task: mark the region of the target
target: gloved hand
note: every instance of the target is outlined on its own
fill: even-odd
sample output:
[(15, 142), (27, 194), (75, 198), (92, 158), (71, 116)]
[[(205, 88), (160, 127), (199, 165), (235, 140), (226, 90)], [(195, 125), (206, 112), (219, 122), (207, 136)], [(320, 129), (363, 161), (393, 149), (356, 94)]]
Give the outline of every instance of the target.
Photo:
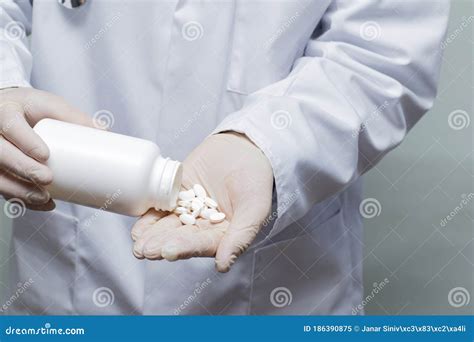
[(195, 184), (201, 184), (206, 190), (209, 196), (215, 199), (219, 205), (219, 209), (226, 214), (226, 220), (218, 224), (211, 224), (208, 220), (198, 219), (195, 225), (182, 225), (177, 215), (151, 210), (136, 223), (132, 230), (132, 237), (134, 241), (134, 255), (138, 258), (175, 260), (196, 257), (215, 257), (217, 271), (227, 272), (238, 256), (246, 250), (256, 236), (263, 222), (270, 212), (272, 198), (273, 176), (271, 165), (261, 150), (243, 135), (235, 133), (222, 133), (209, 137), (189, 155), (183, 163), (183, 187), (188, 190)]
[(0, 194), (7, 199), (16, 198), (22, 200), (28, 208), (38, 210), (52, 210), (55, 206), (48, 193), (43, 187), (51, 182), (53, 178), (52, 171), (43, 163), (49, 158), (49, 149), (32, 128), (38, 121), (44, 118), (50, 118), (93, 127), (92, 119), (85, 114), (67, 104), (62, 98), (49, 93), (29, 88), (8, 88), (0, 90)]

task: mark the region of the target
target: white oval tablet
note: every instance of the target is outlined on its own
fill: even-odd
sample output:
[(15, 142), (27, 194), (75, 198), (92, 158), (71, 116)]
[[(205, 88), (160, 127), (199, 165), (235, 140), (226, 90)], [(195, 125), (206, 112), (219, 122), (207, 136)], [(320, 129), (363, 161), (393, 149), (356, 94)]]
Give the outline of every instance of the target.
[(204, 199), (207, 195), (207, 194), (203, 186), (199, 184), (195, 184), (193, 187), (194, 192), (195, 194), (198, 198), (202, 198)]
[(191, 206), (191, 201), (186, 201), (180, 200), (182, 201), (178, 201), (178, 206), (188, 208), (192, 207)]
[(193, 217), (197, 218), (199, 217), (202, 210), (203, 209), (199, 209), (199, 210), (192, 211), (191, 214)]
[(211, 208), (217, 208), (217, 206), (218, 206), (216, 201), (209, 197), (206, 197), (204, 201), (205, 205)]
[(178, 197), (180, 200), (189, 201), (195, 198), (195, 194), (193, 190), (191, 188), (190, 190), (184, 191), (179, 192)]
[(194, 198), (191, 203), (191, 209), (194, 211), (201, 210), (204, 205), (204, 203), (198, 198)]
[(175, 207), (174, 213), (178, 214), (179, 215), (186, 213), (188, 213), (188, 209), (186, 207), (182, 207), (180, 206), (176, 208)]
[(180, 215), (179, 218), (182, 223), (186, 225), (193, 225), (196, 221), (195, 217), (189, 214), (185, 213)]
[(224, 213), (218, 212), (216, 213), (212, 213), (209, 218), (211, 223), (218, 223), (223, 222), (226, 216)]
[(218, 213), (217, 210), (213, 209), (206, 208), (202, 210), (201, 211), (200, 216), (205, 219), (209, 220), (210, 219), (210, 215), (214, 213)]

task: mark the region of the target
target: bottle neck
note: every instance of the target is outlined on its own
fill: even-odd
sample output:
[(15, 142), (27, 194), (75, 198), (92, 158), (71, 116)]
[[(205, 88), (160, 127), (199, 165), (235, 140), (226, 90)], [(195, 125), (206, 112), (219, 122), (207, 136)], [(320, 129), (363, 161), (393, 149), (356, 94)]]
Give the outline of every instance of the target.
[(182, 175), (182, 166), (180, 162), (159, 156), (154, 163), (151, 174), (151, 182), (150, 187), (153, 205), (156, 210), (163, 210), (168, 211), (173, 210), (176, 204), (181, 185)]

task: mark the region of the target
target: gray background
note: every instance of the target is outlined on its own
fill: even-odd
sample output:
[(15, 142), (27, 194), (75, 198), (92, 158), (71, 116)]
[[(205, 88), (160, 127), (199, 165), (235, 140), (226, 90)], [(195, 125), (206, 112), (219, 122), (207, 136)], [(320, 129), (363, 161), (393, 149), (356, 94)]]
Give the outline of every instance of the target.
[[(453, 1), (448, 35), (452, 34), (454, 39), (446, 45), (438, 98), (434, 107), (413, 130), (404, 143), (365, 176), (365, 197), (375, 199), (380, 205), (379, 215), (366, 219), (365, 230), (364, 280), (367, 298), (363, 304), (367, 314), (472, 314), (474, 310), (474, 278), (474, 247), (473, 238), (474, 198), (459, 210), (464, 195), (473, 193), (473, 122), (462, 129), (453, 129), (448, 122), (449, 114), (457, 110), (464, 110), (471, 117), (473, 110), (473, 37), (474, 15), (472, 2), (468, 0)], [(8, 244), (10, 234), (9, 223), (4, 217), (0, 217), (0, 292), (4, 289), (7, 274)], [(444, 227), (439, 222), (453, 210), (457, 212)], [(373, 292), (373, 284), (385, 281), (389, 282), (377, 293)], [(450, 290), (462, 287), (461, 296), (449, 296)], [(462, 298), (465, 305), (458, 307), (456, 299)]]
[[(450, 113), (456, 110), (465, 110), (472, 121), (473, 105), (473, 29), (474, 23), (472, 1), (453, 1), (448, 34), (456, 34), (456, 38), (446, 47), (437, 100), (434, 107), (415, 127), (401, 146), (392, 152), (374, 169), (366, 175), (365, 197), (378, 199), (381, 206), (380, 215), (365, 221), (365, 239), (364, 282), (367, 296), (372, 291), (374, 281), (379, 283), (388, 277), (389, 282), (366, 306), (366, 313), (374, 314), (474, 314), (473, 297), (468, 304), (458, 308), (450, 305), (448, 296), (451, 289), (462, 286), (470, 297), (474, 296), (473, 241), (474, 198), (443, 227), (439, 222), (461, 203), (463, 194), (473, 193), (473, 121), (464, 129), (455, 130), (450, 127), (448, 118)], [(463, 22), (468, 24), (460, 33)]]

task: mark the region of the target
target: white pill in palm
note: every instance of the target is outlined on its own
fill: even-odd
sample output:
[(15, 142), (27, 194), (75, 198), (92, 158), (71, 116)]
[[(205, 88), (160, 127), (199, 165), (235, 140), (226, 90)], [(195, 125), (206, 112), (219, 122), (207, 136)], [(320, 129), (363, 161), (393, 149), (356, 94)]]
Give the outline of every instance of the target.
[(211, 208), (217, 208), (218, 205), (216, 201), (209, 197), (206, 197), (204, 201), (205, 205)]
[(192, 207), (191, 206), (192, 201), (191, 203), (191, 201), (187, 201), (181, 200), (182, 201), (178, 201), (178, 206), (188, 208)]
[(204, 207), (201, 207), (200, 209), (192, 211), (191, 214), (193, 217), (198, 218), (200, 216), (201, 212)]
[(202, 210), (201, 211), (200, 216), (205, 219), (209, 220), (210, 219), (210, 215), (214, 213), (218, 213), (217, 210), (213, 209), (206, 208)]
[(205, 191), (204, 187), (199, 184), (195, 184), (193, 187), (193, 190), (195, 194), (198, 198), (202, 198), (204, 199), (207, 195), (206, 191)]
[(213, 223), (218, 223), (223, 222), (226, 216), (224, 213), (218, 212), (216, 213), (212, 213), (210, 216), (210, 222)]
[(174, 213), (178, 214), (179, 215), (186, 213), (188, 213), (188, 209), (186, 207), (182, 207), (180, 206), (176, 208), (175, 207)]
[(191, 204), (191, 208), (193, 211), (198, 210), (200, 210), (204, 205), (203, 201), (202, 201), (198, 198), (196, 198), (192, 200)]
[(196, 220), (195, 217), (190, 214), (184, 213), (179, 216), (180, 221), (185, 225), (191, 225), (195, 224)]
[(188, 201), (193, 199), (194, 197), (195, 199), (195, 194), (193, 190), (191, 188), (190, 190), (184, 191), (179, 192), (178, 197), (181, 200)]

